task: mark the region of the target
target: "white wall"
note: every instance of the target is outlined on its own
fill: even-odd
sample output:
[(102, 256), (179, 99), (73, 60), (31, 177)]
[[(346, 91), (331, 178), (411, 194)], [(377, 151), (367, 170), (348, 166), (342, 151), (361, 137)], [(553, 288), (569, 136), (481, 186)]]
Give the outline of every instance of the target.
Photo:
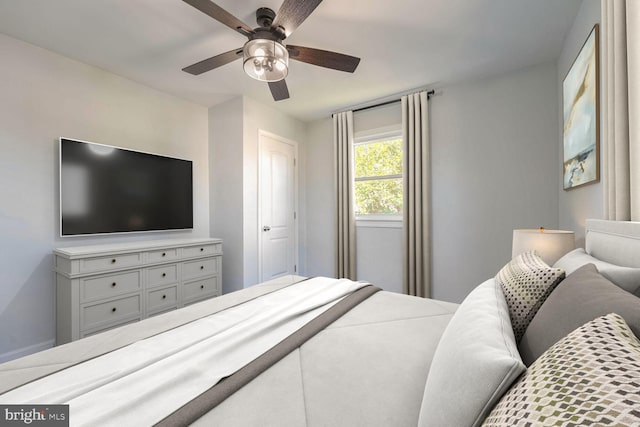
[(210, 227), (212, 235), (223, 239), (223, 251), (222, 278), (223, 294), (244, 288), (243, 277), (244, 266), (243, 261), (243, 167), (243, 132), (242, 128), (243, 118), (243, 99), (239, 97), (213, 107), (209, 108), (209, 153), (210, 187)]
[[(604, 205), (602, 177), (600, 182), (577, 188), (570, 191), (565, 191), (559, 185), (559, 226), (562, 229), (575, 231), (577, 246), (584, 247), (585, 221), (588, 217), (599, 219), (604, 217)], [(558, 60), (558, 73), (557, 77), (559, 113), (559, 132), (558, 137), (559, 143), (558, 168), (562, 168), (563, 158), (563, 145), (562, 90), (563, 80), (593, 27), (597, 23), (601, 21), (600, 0), (584, 0), (571, 28), (564, 41), (562, 52)], [(601, 125), (600, 139), (601, 143), (600, 147), (601, 177), (602, 175), (602, 154), (605, 150), (606, 141), (602, 138), (603, 130)], [(602, 46), (602, 33), (600, 37)]]
[[(209, 109), (210, 128), (209, 133), (211, 172), (211, 234), (224, 239), (223, 276), (223, 292), (226, 293), (259, 283), (258, 210), (258, 133), (260, 129), (298, 143), (299, 156), (304, 158), (306, 131), (305, 124), (273, 108), (245, 97), (235, 99)], [(297, 217), (300, 225), (300, 237), (299, 246), (303, 249), (305, 232), (304, 194), (301, 190), (300, 210)], [(304, 189), (304, 176), (301, 172), (299, 187)], [(298, 267), (298, 271), (303, 274), (306, 266), (302, 263)], [(303, 171), (304, 163), (298, 162), (298, 167)]]
[(380, 128), (385, 128), (391, 126), (401, 126), (402, 120), (402, 110), (400, 101), (381, 106), (371, 108), (364, 110), (354, 112), (354, 134), (365, 133), (373, 129)]
[(326, 118), (309, 123), (308, 127), (307, 140), (305, 144), (306, 156), (306, 167), (303, 169), (306, 183), (303, 191), (306, 195), (306, 242), (304, 253), (306, 260), (306, 275), (311, 276), (321, 276), (334, 277), (336, 272), (335, 267), (335, 204), (334, 187), (335, 183), (333, 166), (334, 162), (332, 119)]
[[(549, 63), (486, 79), (454, 84), (440, 89), (430, 102), (431, 111), (433, 227), (433, 296), (438, 299), (459, 302), (479, 283), (493, 276), (511, 257), (512, 229), (543, 226), (553, 228), (558, 226), (558, 207), (557, 188), (560, 178), (557, 157), (558, 114), (557, 91), (557, 72), (555, 64)], [(307, 179), (307, 210), (309, 214), (307, 241), (308, 274), (334, 274), (333, 226), (334, 222), (333, 180), (330, 175), (333, 169), (332, 125), (329, 118), (309, 124)], [(378, 241), (359, 232), (358, 239), (367, 247), (359, 248), (359, 257), (377, 256), (385, 236), (389, 245), (396, 245), (400, 240), (393, 230), (390, 234), (377, 233)], [(365, 268), (364, 274), (378, 277), (385, 281), (391, 281), (384, 269), (387, 264), (379, 260)], [(401, 269), (394, 273), (401, 283)]]
[(512, 230), (516, 228), (556, 228), (558, 221), (557, 188), (560, 176), (557, 160), (558, 119), (556, 69), (555, 64), (549, 63), (494, 77), (445, 87), (431, 99), (432, 177), (433, 217), (432, 221), (433, 269), (433, 298), (459, 302), (479, 283), (493, 276), (511, 257)]
[(402, 237), (402, 227), (376, 227), (361, 223), (356, 226), (356, 259), (357, 279), (372, 283), (386, 291), (403, 293)]
[[(0, 360), (14, 358), (52, 345), (55, 337), (53, 262), (51, 251), (56, 247), (170, 237), (209, 236), (209, 209), (207, 123), (207, 109), (31, 45), (0, 35), (0, 94), (0, 252)], [(57, 141), (60, 136), (102, 143), (194, 160), (194, 232), (151, 233), (87, 238), (59, 238), (58, 170)]]

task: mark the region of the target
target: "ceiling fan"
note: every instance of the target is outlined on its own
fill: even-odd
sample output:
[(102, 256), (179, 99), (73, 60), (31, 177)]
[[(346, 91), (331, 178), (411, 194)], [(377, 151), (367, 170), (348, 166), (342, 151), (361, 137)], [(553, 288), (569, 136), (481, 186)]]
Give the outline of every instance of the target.
[(259, 27), (252, 29), (234, 16), (209, 0), (182, 0), (190, 5), (248, 38), (244, 46), (212, 57), (183, 68), (184, 71), (197, 76), (243, 57), (243, 68), (250, 77), (267, 82), (275, 102), (290, 98), (285, 79), (288, 73), (288, 60), (292, 59), (318, 66), (353, 73), (360, 62), (360, 58), (329, 51), (300, 46), (284, 45), (283, 41), (312, 13), (322, 0), (284, 0), (277, 14), (269, 8), (259, 8), (256, 12), (256, 19)]

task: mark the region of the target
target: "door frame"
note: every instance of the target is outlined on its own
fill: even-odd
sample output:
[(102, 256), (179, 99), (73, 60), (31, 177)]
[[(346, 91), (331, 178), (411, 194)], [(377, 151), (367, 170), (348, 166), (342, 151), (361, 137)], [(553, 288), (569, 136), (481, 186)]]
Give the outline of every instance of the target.
[(263, 155), (263, 137), (267, 137), (288, 145), (293, 146), (294, 156), (293, 178), (294, 182), (293, 188), (294, 228), (294, 274), (300, 274), (299, 251), (299, 220), (300, 216), (299, 207), (299, 177), (298, 142), (258, 128), (258, 186), (257, 197), (258, 201), (257, 205), (258, 209), (257, 221), (258, 241), (258, 275), (259, 283), (263, 282), (263, 256), (262, 207), (262, 189)]

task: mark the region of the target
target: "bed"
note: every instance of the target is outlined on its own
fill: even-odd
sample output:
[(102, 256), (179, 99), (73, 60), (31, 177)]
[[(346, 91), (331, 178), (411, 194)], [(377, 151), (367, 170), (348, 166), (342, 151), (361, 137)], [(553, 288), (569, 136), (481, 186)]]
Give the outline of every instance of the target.
[[(70, 425), (371, 426), (420, 426), (525, 425), (541, 418), (559, 421), (569, 416), (586, 422), (640, 425), (640, 319), (640, 224), (587, 220), (586, 250), (572, 251), (552, 266), (541, 265), (535, 254), (524, 254), (509, 262), (496, 276), (478, 285), (461, 305), (380, 291), (369, 284), (329, 278), (284, 277), (64, 345), (0, 365), (0, 407), (69, 404)], [(606, 359), (608, 368), (621, 363), (620, 375), (599, 376), (593, 387), (559, 409), (554, 406), (564, 396), (553, 396), (540, 405), (535, 384), (546, 384), (545, 390), (553, 389), (556, 379), (565, 387), (576, 379), (562, 376), (573, 369), (549, 370), (568, 362), (566, 355), (607, 330), (606, 345), (585, 352), (581, 367), (599, 363), (588, 358)], [(544, 276), (541, 287), (531, 292), (531, 278)], [(571, 309), (570, 303), (580, 302), (581, 310)], [(609, 355), (610, 347), (626, 356)], [(601, 397), (601, 387), (614, 394)]]

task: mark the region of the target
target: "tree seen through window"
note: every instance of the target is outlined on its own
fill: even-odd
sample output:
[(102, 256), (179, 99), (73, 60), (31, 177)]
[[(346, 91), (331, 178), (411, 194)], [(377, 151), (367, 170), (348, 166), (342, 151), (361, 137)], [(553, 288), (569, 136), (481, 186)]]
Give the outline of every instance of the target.
[(359, 216), (368, 215), (402, 215), (402, 138), (398, 136), (366, 142), (356, 143), (354, 147), (355, 169), (355, 214)]

